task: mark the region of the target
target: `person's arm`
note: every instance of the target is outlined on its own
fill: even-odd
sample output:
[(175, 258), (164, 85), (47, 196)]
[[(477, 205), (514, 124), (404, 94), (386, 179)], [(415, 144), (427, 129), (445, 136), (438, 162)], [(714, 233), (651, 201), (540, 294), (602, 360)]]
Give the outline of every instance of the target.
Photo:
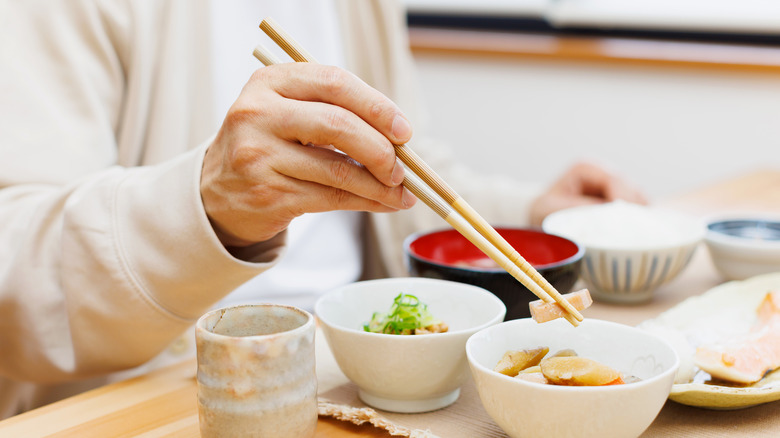
[(404, 143), (412, 136), (411, 126), (399, 108), (389, 99), (352, 74), (340, 68), (310, 63), (287, 63), (260, 68), (250, 79), (229, 111), (218, 134), (207, 152), (204, 162), (201, 192), (205, 209), (222, 241), (228, 245), (240, 247), (267, 240), (286, 228), (292, 219), (305, 213), (344, 210), (379, 212), (393, 212), (413, 206), (417, 199), (401, 186), (405, 172), (391, 142)]
[(91, 376), (138, 365), (156, 354), (221, 297), (270, 266), (283, 246), (283, 233), (240, 252), (242, 259), (230, 255), (213, 230), (201, 202), (200, 179), (206, 145), (155, 165), (134, 168), (115, 165), (127, 161), (126, 139), (136, 135), (139, 156), (164, 155), (165, 147), (183, 150), (197, 145), (171, 145), (144, 138), (145, 132), (128, 133), (130, 100), (143, 95), (133, 51), (145, 48), (131, 44), (132, 28), (142, 13), (128, 9), (153, 6), (118, 2), (3, 2), (1, 17), (5, 36), (0, 41), (0, 52), (7, 61), (0, 70), (0, 244), (0, 376), (16, 380), (51, 383)]
[(199, 201), (198, 185), (201, 149), (160, 165), (130, 169), (113, 167), (64, 186), (21, 184), (0, 189), (0, 257), (3, 266), (0, 278), (0, 374), (14, 379), (41, 382), (54, 382), (100, 374), (137, 365), (154, 356), (222, 296), (266, 268), (276, 257), (281, 247), (281, 236), (265, 243), (266, 248), (250, 261), (238, 260), (229, 254), (213, 232)]
[[(18, 63), (0, 68), (0, 83), (10, 83), (14, 91), (2, 101), (1, 113), (15, 113), (6, 120), (8, 136), (2, 140), (0, 219), (7, 227), (0, 232), (0, 309), (0, 374), (19, 380), (50, 382), (99, 374), (136, 365), (154, 355), (220, 297), (271, 265), (279, 255), (288, 223), (300, 214), (341, 209), (386, 212), (409, 208), (416, 200), (400, 186), (404, 170), (398, 165), (391, 142), (406, 142), (412, 131), (396, 104), (352, 75), (335, 67), (307, 64), (289, 64), (260, 69), (247, 83), (214, 139), (197, 150), (155, 164), (136, 168), (121, 167), (126, 136), (145, 141), (138, 156), (160, 156), (171, 136), (159, 135), (159, 120), (125, 125), (130, 103), (153, 70), (139, 79), (132, 52), (167, 46), (171, 56), (179, 56), (189, 47), (188, 32), (177, 35), (163, 20), (136, 24), (137, 10), (157, 6), (138, 2), (85, 2), (58, 6), (17, 15), (34, 20), (9, 29), (16, 37), (9, 40), (30, 42), (18, 52)], [(169, 108), (170, 122), (176, 122), (176, 103), (160, 101), (163, 90), (148, 95), (155, 105)], [(161, 39), (134, 46), (139, 33), (157, 30)], [(131, 128), (158, 126), (157, 137), (143, 130), (127, 133)], [(128, 12), (101, 9), (109, 3)], [(152, 61), (170, 62), (161, 54)], [(39, 136), (27, 136), (34, 125)], [(5, 42), (3, 50), (18, 51)], [(182, 63), (199, 55), (191, 52)], [(157, 112), (140, 116), (157, 117)]]

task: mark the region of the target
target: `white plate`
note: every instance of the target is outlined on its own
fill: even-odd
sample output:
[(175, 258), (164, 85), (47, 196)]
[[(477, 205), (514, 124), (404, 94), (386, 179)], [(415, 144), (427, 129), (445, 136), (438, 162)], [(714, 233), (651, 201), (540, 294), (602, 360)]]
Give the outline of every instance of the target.
[(671, 343), (680, 357), (681, 363), (669, 398), (682, 404), (713, 409), (737, 409), (780, 400), (780, 369), (770, 373), (760, 381), (748, 387), (735, 387), (718, 385), (704, 382), (709, 376), (694, 365), (693, 356), (697, 346), (705, 343), (716, 342), (719, 338), (747, 332), (756, 321), (756, 309), (768, 291), (780, 289), (780, 272), (750, 278), (746, 280), (723, 283), (701, 295), (686, 300), (655, 318), (642, 323), (637, 327), (656, 333)]

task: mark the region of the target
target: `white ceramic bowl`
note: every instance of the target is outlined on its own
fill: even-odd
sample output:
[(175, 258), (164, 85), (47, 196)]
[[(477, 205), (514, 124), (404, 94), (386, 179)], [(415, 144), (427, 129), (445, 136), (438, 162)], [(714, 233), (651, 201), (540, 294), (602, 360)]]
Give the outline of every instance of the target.
[(707, 230), (705, 241), (715, 268), (728, 280), (741, 280), (766, 273), (780, 272), (780, 218), (761, 215), (754, 216), (710, 218), (707, 222)]
[[(495, 295), (479, 287), (450, 281), (422, 278), (396, 278), (359, 282), (331, 291), (319, 299), (315, 306), (315, 311), (328, 344), (341, 370), (359, 389), (359, 396), (366, 404), (382, 410), (407, 413), (430, 411), (444, 407), (457, 400), (461, 386), (469, 374), (465, 353), (465, 343), (471, 335), (482, 329), (503, 321), (506, 309), (504, 305)], [(372, 333), (363, 331), (363, 325), (370, 320), (374, 312), (388, 312), (396, 296), (401, 292), (414, 295), (427, 305), (432, 314), (449, 325), (449, 331), (444, 333), (408, 336)]]
[(596, 300), (629, 303), (649, 301), (655, 289), (677, 277), (687, 266), (705, 234), (704, 221), (672, 211), (621, 202), (604, 204), (579, 207), (562, 210), (549, 215), (543, 222), (544, 231), (574, 240), (585, 247), (585, 254), (581, 269), (581, 277)]
[[(669, 395), (680, 360), (672, 347), (660, 338), (637, 328), (599, 320), (587, 319), (576, 329), (563, 319), (539, 324), (529, 318), (505, 322), (485, 329), (472, 336), (467, 343), (466, 352), (482, 403), (489, 415), (510, 437), (603, 438), (622, 438), (637, 437), (652, 423)], [(596, 360), (623, 373), (641, 378), (640, 382), (600, 387), (581, 387), (548, 385), (520, 380), (495, 372), (493, 368), (506, 351), (538, 347), (547, 345), (551, 352), (571, 348), (581, 356)]]

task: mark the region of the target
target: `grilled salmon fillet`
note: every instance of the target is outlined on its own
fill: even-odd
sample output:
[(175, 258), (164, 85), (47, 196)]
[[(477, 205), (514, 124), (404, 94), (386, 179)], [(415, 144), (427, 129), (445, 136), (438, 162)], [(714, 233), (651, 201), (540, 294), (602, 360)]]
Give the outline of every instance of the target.
[(696, 351), (694, 361), (696, 366), (709, 373), (712, 377), (741, 384), (751, 384), (760, 380), (769, 372), (780, 367), (780, 291), (768, 292), (757, 309), (757, 322), (747, 334), (727, 339), (717, 344), (699, 346)]

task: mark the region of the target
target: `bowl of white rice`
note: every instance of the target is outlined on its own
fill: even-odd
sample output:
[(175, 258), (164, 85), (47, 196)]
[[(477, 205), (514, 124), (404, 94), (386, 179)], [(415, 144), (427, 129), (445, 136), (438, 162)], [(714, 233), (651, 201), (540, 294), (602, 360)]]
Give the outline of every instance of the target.
[(542, 226), (545, 232), (562, 236), (575, 241), (586, 248), (581, 270), (581, 277), (596, 300), (623, 303), (635, 303), (649, 301), (658, 287), (676, 278), (687, 266), (705, 234), (706, 228), (703, 221), (675, 211), (620, 201), (608, 203), (570, 208), (553, 213), (545, 219)]

